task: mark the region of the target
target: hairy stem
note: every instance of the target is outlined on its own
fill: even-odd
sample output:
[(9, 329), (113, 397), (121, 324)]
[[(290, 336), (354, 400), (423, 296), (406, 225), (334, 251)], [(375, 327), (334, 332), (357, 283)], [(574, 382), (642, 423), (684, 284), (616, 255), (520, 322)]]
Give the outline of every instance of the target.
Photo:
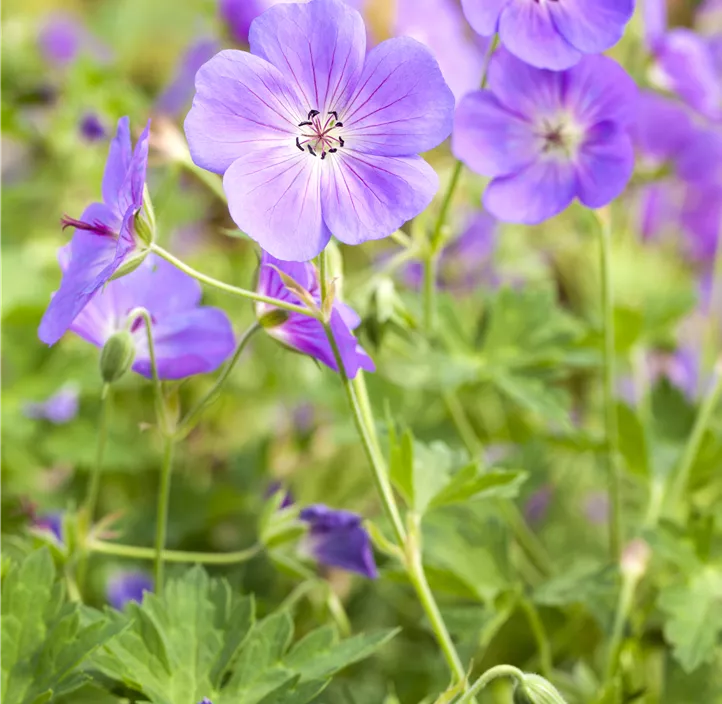
[[(162, 549), (162, 557), (164, 562), (210, 564), (218, 565), (242, 563), (251, 559), (262, 551), (262, 545), (255, 545), (247, 549), (225, 553), (211, 553), (170, 550)], [(139, 547), (93, 539), (87, 545), (89, 551), (103, 554), (142, 560), (156, 561), (158, 551), (154, 548)]]
[(163, 587), (165, 550), (171, 479), (173, 455), (175, 442), (173, 438), (166, 436), (164, 440), (164, 449), (160, 477), (160, 482), (157, 503), (154, 560), (154, 568), (155, 588), (157, 592), (161, 592)]
[(473, 697), (486, 687), (492, 680), (502, 677), (509, 677), (514, 679), (521, 683), (524, 679), (524, 673), (517, 668), (510, 665), (499, 665), (489, 669), (477, 679), (477, 680), (461, 698), (455, 704), (468, 704), (473, 701)]

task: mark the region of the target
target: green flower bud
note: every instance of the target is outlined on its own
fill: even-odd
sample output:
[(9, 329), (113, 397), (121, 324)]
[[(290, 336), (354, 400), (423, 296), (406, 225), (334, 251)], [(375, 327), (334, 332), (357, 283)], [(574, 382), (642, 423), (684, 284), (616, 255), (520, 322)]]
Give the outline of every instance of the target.
[(514, 690), (513, 700), (514, 704), (566, 704), (565, 700), (554, 686), (541, 676), (534, 674), (525, 674), (523, 680), (518, 682)]
[(154, 227), (139, 210), (134, 217), (134, 229), (136, 237), (143, 243), (148, 246), (153, 243), (155, 234), (154, 231)]
[(265, 329), (273, 328), (283, 324), (288, 320), (290, 314), (286, 311), (281, 309), (273, 309), (260, 315), (258, 321), (261, 326)]
[(145, 249), (139, 249), (124, 261), (111, 277), (111, 281), (122, 277), (130, 273), (139, 267), (143, 262), (151, 250)]
[(100, 369), (103, 380), (107, 383), (113, 383), (122, 377), (131, 367), (135, 357), (135, 345), (132, 335), (127, 331), (123, 330), (115, 333), (108, 338), (103, 347), (100, 356)]

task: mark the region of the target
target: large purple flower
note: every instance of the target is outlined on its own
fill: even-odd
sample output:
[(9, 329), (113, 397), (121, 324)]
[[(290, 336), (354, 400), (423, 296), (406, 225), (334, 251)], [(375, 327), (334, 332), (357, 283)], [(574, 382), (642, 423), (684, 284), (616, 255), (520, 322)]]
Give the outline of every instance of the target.
[(139, 571), (123, 571), (116, 574), (108, 581), (106, 593), (108, 601), (112, 607), (118, 610), (122, 610), (129, 602), (133, 601), (138, 603), (142, 602), (144, 593), (153, 591), (153, 580), (147, 573)]
[[(336, 360), (322, 324), (316, 319), (297, 313), (283, 311), (265, 303), (257, 303), (256, 309), (259, 320), (269, 334), (290, 348), (314, 358), (334, 370), (338, 371)], [(309, 292), (320, 306), (320, 287), (316, 270), (312, 263), (292, 263), (279, 260), (264, 251), (260, 264), (258, 288), (259, 293), (299, 305), (304, 305), (298, 296), (287, 288), (278, 271), (282, 271)], [(339, 349), (345, 372), (349, 378), (355, 377), (359, 369), (375, 371), (375, 364), (359, 344), (352, 332), (360, 323), (358, 315), (348, 306), (338, 301), (334, 301), (330, 325)]]
[[(113, 334), (125, 330), (130, 331), (135, 349), (133, 370), (147, 377), (152, 376), (146, 329), (141, 317), (130, 321), (127, 315), (135, 308), (144, 307), (152, 317), (152, 331), (158, 374), (161, 379), (179, 379), (195, 374), (211, 372), (218, 368), (233, 351), (235, 343), (231, 325), (225, 313), (219, 309), (199, 306), (202, 291), (196, 281), (167, 262), (150, 255), (134, 272), (109, 283), (89, 301), (71, 325), (71, 329), (85, 340), (101, 348)], [(72, 255), (71, 247), (65, 247), (60, 256), (61, 267), (68, 266), (67, 257)]]
[(332, 509), (324, 505), (318, 504), (301, 509), (300, 519), (309, 524), (309, 531), (304, 540), (303, 550), (321, 564), (354, 572), (372, 579), (378, 577), (369, 536), (362, 524), (362, 517), (352, 512)]
[(94, 294), (109, 280), (138, 247), (135, 219), (142, 207), (148, 154), (149, 122), (133, 150), (128, 117), (119, 119), (117, 134), (111, 143), (102, 184), (103, 203), (91, 203), (78, 220), (65, 217), (63, 221), (64, 227), (75, 227), (75, 233), (69, 245), (69, 265), (64, 272), (60, 288), (52, 299), (39, 327), (39, 338), (50, 346), (59, 340)]
[(512, 53), (530, 65), (556, 70), (566, 69), (577, 63), (583, 55), (600, 53), (614, 45), (621, 37), (627, 22), (631, 19), (634, 8), (634, 0), (462, 0), (463, 9), (471, 26), (482, 36), (490, 36), (497, 32), (503, 45)]
[(586, 207), (597, 208), (607, 204), (623, 191), (633, 171), (634, 156), (632, 144), (627, 129), (634, 111), (636, 92), (634, 83), (621, 67), (610, 59), (600, 56), (587, 56), (571, 69), (557, 72), (531, 67), (502, 49), (493, 57), (489, 71), (488, 89), (469, 94), (460, 103), (457, 110), (452, 146), (455, 155), (476, 172), (493, 179), (485, 191), (483, 201), (487, 211), (502, 221), (535, 224), (560, 213), (577, 197)]
[(269, 9), (253, 22), (250, 32), (250, 52), (223, 51), (201, 68), (196, 79), (197, 94), (185, 124), (191, 155), (198, 166), (223, 175), (230, 211), (237, 226), (277, 258), (289, 261), (307, 261), (324, 249), (332, 234), (348, 245), (385, 237), (427, 207), (438, 188), (438, 176), (417, 154), (437, 146), (451, 132), (454, 100), (431, 53), (420, 43), (410, 38), (396, 38), (383, 42), (366, 55), (366, 36), (361, 15), (338, 0), (312, 0), (306, 4), (280, 4)]

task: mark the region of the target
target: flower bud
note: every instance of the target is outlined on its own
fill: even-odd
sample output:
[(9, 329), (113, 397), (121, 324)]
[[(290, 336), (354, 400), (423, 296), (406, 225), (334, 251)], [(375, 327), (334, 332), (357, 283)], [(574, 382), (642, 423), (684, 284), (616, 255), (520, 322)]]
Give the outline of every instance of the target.
[(115, 333), (110, 336), (105, 343), (102, 349), (100, 357), (100, 369), (103, 380), (107, 383), (112, 383), (118, 380), (129, 370), (133, 363), (135, 356), (135, 345), (132, 335), (127, 331), (123, 330)]
[(541, 676), (534, 674), (525, 674), (523, 679), (518, 682), (514, 690), (513, 700), (514, 704), (566, 704), (565, 700), (554, 686)]
[(148, 255), (150, 250), (144, 248), (138, 250), (126, 259), (123, 262), (111, 277), (111, 281), (122, 277), (132, 272), (140, 266)]
[(134, 219), (134, 229), (136, 237), (145, 245), (150, 246), (153, 242), (155, 237), (154, 226), (150, 219), (143, 210), (136, 212)]
[(259, 324), (265, 329), (277, 327), (285, 323), (289, 317), (289, 313), (281, 309), (275, 308), (261, 314), (258, 319)]
[(641, 579), (646, 572), (651, 555), (651, 551), (649, 545), (643, 540), (638, 538), (631, 541), (624, 549), (621, 558), (621, 571), (623, 575), (632, 579), (637, 580)]

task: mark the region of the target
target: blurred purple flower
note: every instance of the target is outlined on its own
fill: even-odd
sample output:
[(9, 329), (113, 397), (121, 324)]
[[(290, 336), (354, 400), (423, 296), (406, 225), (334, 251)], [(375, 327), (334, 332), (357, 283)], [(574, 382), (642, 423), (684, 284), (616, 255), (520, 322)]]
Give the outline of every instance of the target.
[(188, 47), (181, 57), (175, 72), (171, 80), (157, 99), (155, 108), (157, 112), (173, 117), (178, 116), (187, 109), (193, 97), (195, 77), (201, 66), (213, 57), (220, 49), (219, 42), (214, 38), (205, 37), (195, 41)]
[(451, 133), (454, 99), (430, 51), (414, 39), (398, 38), (385, 41), (366, 55), (366, 34), (361, 15), (338, 0), (313, 0), (304, 4), (283, 4), (272, 7), (255, 20), (250, 32), (250, 52), (223, 51), (201, 68), (196, 79), (197, 92), (185, 125), (191, 155), (198, 166), (223, 175), (230, 212), (238, 227), (274, 256), (287, 261), (307, 261), (321, 252), (333, 235), (348, 245), (386, 237), (427, 207), (439, 187), (436, 172), (418, 154), (439, 145)]
[(486, 52), (491, 41), (487, 38), (482, 38), (471, 32), (459, 7), (454, 0), (397, 0), (394, 34), (398, 36), (409, 36), (428, 46), (437, 60), (443, 76), (458, 102), (466, 93), (479, 87)]
[(79, 409), (79, 388), (73, 384), (67, 384), (44, 401), (27, 403), (22, 410), (28, 418), (46, 420), (57, 425), (68, 423), (76, 417)]
[(618, 64), (604, 56), (586, 56), (570, 70), (556, 72), (530, 67), (503, 49), (494, 55), (490, 64), (488, 90), (474, 92), (463, 98), (457, 109), (452, 145), (453, 153), (474, 171), (493, 179), (486, 189), (483, 199), (486, 210), (500, 220), (525, 224), (539, 223), (561, 212), (576, 198), (589, 208), (599, 208), (617, 197), (624, 189), (632, 174), (634, 162), (633, 148), (627, 129), (634, 113), (636, 88), (632, 80)]
[(52, 299), (39, 327), (39, 338), (50, 346), (59, 340), (94, 294), (106, 283), (136, 248), (135, 217), (142, 207), (148, 154), (149, 123), (144, 130), (133, 152), (128, 117), (119, 119), (117, 134), (111, 143), (102, 184), (103, 203), (93, 203), (84, 211), (79, 220), (63, 217), (63, 227), (75, 227), (75, 233), (67, 249), (68, 266), (64, 272), (60, 287)]
[(63, 512), (50, 512), (52, 513), (43, 514), (35, 518), (32, 522), (33, 528), (51, 533), (61, 545), (64, 541), (63, 532)]
[(519, 0), (461, 0), (463, 9), (470, 24), (480, 35), (489, 37), (498, 32), (502, 44), (513, 54), (526, 63), (536, 67), (557, 70), (566, 69), (576, 64), (584, 55), (601, 53), (618, 42), (634, 10), (634, 0), (566, 0), (562, 2)]
[(534, 492), (527, 500), (524, 506), (524, 515), (528, 523), (536, 524), (542, 521), (545, 517), (547, 513), (553, 497), (554, 489), (551, 485), (544, 485)]
[(319, 563), (330, 567), (334, 567), (357, 573), (372, 579), (378, 576), (369, 536), (362, 524), (362, 517), (349, 511), (335, 510), (320, 504), (303, 508), (300, 513), (300, 519), (308, 523), (310, 528), (304, 540), (303, 549)]
[(269, 486), (265, 494), (265, 498), (269, 498), (282, 491), (283, 493), (283, 498), (279, 506), (279, 509), (283, 509), (293, 505), (294, 503), (294, 498), (291, 492), (284, 488), (283, 484), (279, 481), (274, 481)]
[(40, 29), (38, 37), (38, 45), (43, 56), (48, 63), (57, 66), (64, 67), (74, 62), (81, 53), (88, 53), (100, 61), (107, 61), (110, 57), (110, 50), (90, 33), (82, 23), (80, 19), (71, 14), (62, 12), (54, 12), (47, 17)]
[(211, 700), (208, 698), (203, 697), (205, 698), (200, 702), (197, 704), (213, 704)]
[[(110, 282), (88, 302), (69, 328), (88, 342), (102, 348), (110, 336), (117, 332), (129, 329), (135, 346), (135, 360), (131, 369), (144, 376), (151, 378), (151, 368), (145, 323), (139, 318), (129, 322), (128, 315), (134, 308), (143, 307), (150, 313), (152, 320), (152, 332), (158, 375), (162, 379), (179, 379), (195, 374), (212, 372), (220, 366), (234, 350), (235, 342), (231, 325), (225, 313), (220, 309), (200, 306), (201, 286), (191, 277), (155, 255), (150, 255), (130, 274)], [(69, 245), (60, 251), (61, 268), (67, 267), (67, 257), (73, 255)]]
[[(292, 349), (312, 357), (334, 370), (338, 371), (336, 360), (322, 324), (314, 318), (297, 313), (283, 311), (265, 303), (256, 303), (257, 317), (268, 334)], [(258, 292), (297, 305), (304, 305), (298, 296), (286, 287), (279, 273), (280, 270), (309, 292), (320, 306), (320, 287), (316, 270), (312, 263), (297, 263), (280, 261), (264, 251), (259, 268)], [(338, 301), (334, 301), (331, 319), (331, 328), (338, 346), (345, 371), (349, 378), (354, 378), (359, 369), (375, 372), (375, 364), (359, 344), (352, 332), (360, 323), (358, 315), (348, 306)]]
[(128, 603), (132, 601), (142, 603), (144, 592), (153, 592), (153, 580), (147, 573), (139, 571), (123, 571), (115, 574), (108, 582), (106, 591), (107, 599), (111, 606), (118, 610), (123, 610)]
[(93, 113), (86, 113), (82, 118), (80, 122), (79, 129), (81, 134), (87, 141), (92, 142), (99, 141), (105, 139), (107, 135), (106, 129), (103, 123), (97, 114)]
[[(645, 358), (645, 380), (651, 387), (662, 379), (666, 379), (674, 386), (680, 390), (691, 400), (697, 396), (700, 377), (700, 364), (699, 353), (691, 347), (683, 346), (672, 352), (657, 350), (648, 352)], [(618, 378), (617, 389), (620, 397), (630, 406), (636, 406), (640, 401), (632, 376), (625, 375)]]
[(597, 525), (605, 524), (608, 520), (609, 510), (609, 499), (607, 493), (602, 491), (598, 491), (589, 493), (584, 503), (584, 512), (587, 519), (590, 523)]

